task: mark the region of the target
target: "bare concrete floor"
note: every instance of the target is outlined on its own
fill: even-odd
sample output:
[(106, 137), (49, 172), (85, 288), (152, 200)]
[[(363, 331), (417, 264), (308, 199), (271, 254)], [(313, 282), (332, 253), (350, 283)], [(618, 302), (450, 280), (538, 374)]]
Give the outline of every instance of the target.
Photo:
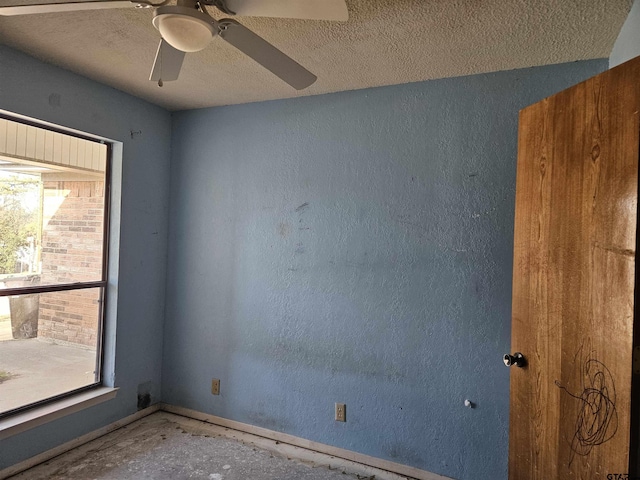
[(104, 479), (168, 480), (191, 479), (224, 480), (406, 480), (405, 477), (326, 455), (164, 412), (158, 412), (64, 454), (50, 461), (26, 471), (11, 478), (25, 480), (65, 479), (69, 480)]

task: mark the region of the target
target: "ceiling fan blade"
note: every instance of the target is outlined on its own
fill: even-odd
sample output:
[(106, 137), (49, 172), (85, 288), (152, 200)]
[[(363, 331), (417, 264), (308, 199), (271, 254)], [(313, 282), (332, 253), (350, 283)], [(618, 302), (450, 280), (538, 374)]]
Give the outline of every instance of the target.
[(237, 15), (288, 18), (319, 20), (348, 21), (348, 12), (345, 0), (324, 0), (320, 1), (316, 0), (225, 0), (226, 7)]
[(158, 48), (149, 80), (158, 82), (173, 81), (178, 78), (185, 55), (185, 52), (176, 49), (170, 45), (165, 40), (161, 40)]
[(78, 2), (57, 3), (45, 4), (12, 6), (0, 7), (0, 16), (10, 16), (32, 14), (38, 14), (75, 11), (87, 10), (137, 7), (139, 4), (144, 7), (149, 6), (144, 2), (139, 2), (124, 0), (115, 0), (111, 1), (100, 1)]
[(296, 89), (301, 90), (316, 82), (317, 77), (292, 59), (262, 38), (234, 20), (228, 19), (219, 20), (220, 32), (219, 36)]

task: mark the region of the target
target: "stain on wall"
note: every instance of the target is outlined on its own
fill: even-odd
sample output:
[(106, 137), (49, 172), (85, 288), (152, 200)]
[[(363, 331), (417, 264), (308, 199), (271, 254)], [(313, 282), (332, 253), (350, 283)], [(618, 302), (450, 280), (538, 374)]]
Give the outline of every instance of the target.
[[(141, 410), (149, 407), (152, 403), (152, 392), (156, 394), (158, 389), (156, 387), (153, 382), (145, 382), (138, 385), (137, 394), (137, 410)], [(155, 400), (157, 401), (157, 397)]]
[[(498, 479), (507, 477), (509, 376), (500, 359), (510, 346), (511, 270), (518, 110), (606, 69), (606, 59), (273, 102), (182, 112), (173, 115), (172, 204), (162, 394), (164, 401), (461, 479)], [(350, 412), (346, 424), (333, 421), (334, 402), (346, 403)], [(208, 391), (210, 377), (220, 378), (225, 389), (215, 398)], [(463, 400), (470, 399), (477, 408), (466, 408)]]

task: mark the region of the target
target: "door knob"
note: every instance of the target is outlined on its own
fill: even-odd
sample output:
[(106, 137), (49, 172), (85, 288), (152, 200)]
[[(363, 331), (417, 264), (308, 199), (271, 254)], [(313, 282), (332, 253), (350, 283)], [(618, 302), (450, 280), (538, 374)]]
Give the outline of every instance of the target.
[(504, 355), (503, 360), (505, 366), (509, 367), (514, 366), (522, 368), (522, 367), (526, 366), (526, 362), (525, 358), (521, 352), (517, 352), (513, 355), (507, 354)]

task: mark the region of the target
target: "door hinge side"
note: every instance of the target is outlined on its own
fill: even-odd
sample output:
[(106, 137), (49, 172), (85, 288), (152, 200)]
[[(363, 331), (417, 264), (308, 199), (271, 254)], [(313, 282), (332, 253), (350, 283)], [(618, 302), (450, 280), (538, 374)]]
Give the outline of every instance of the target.
[(632, 366), (633, 374), (638, 375), (640, 375), (640, 346), (636, 346), (633, 350)]

